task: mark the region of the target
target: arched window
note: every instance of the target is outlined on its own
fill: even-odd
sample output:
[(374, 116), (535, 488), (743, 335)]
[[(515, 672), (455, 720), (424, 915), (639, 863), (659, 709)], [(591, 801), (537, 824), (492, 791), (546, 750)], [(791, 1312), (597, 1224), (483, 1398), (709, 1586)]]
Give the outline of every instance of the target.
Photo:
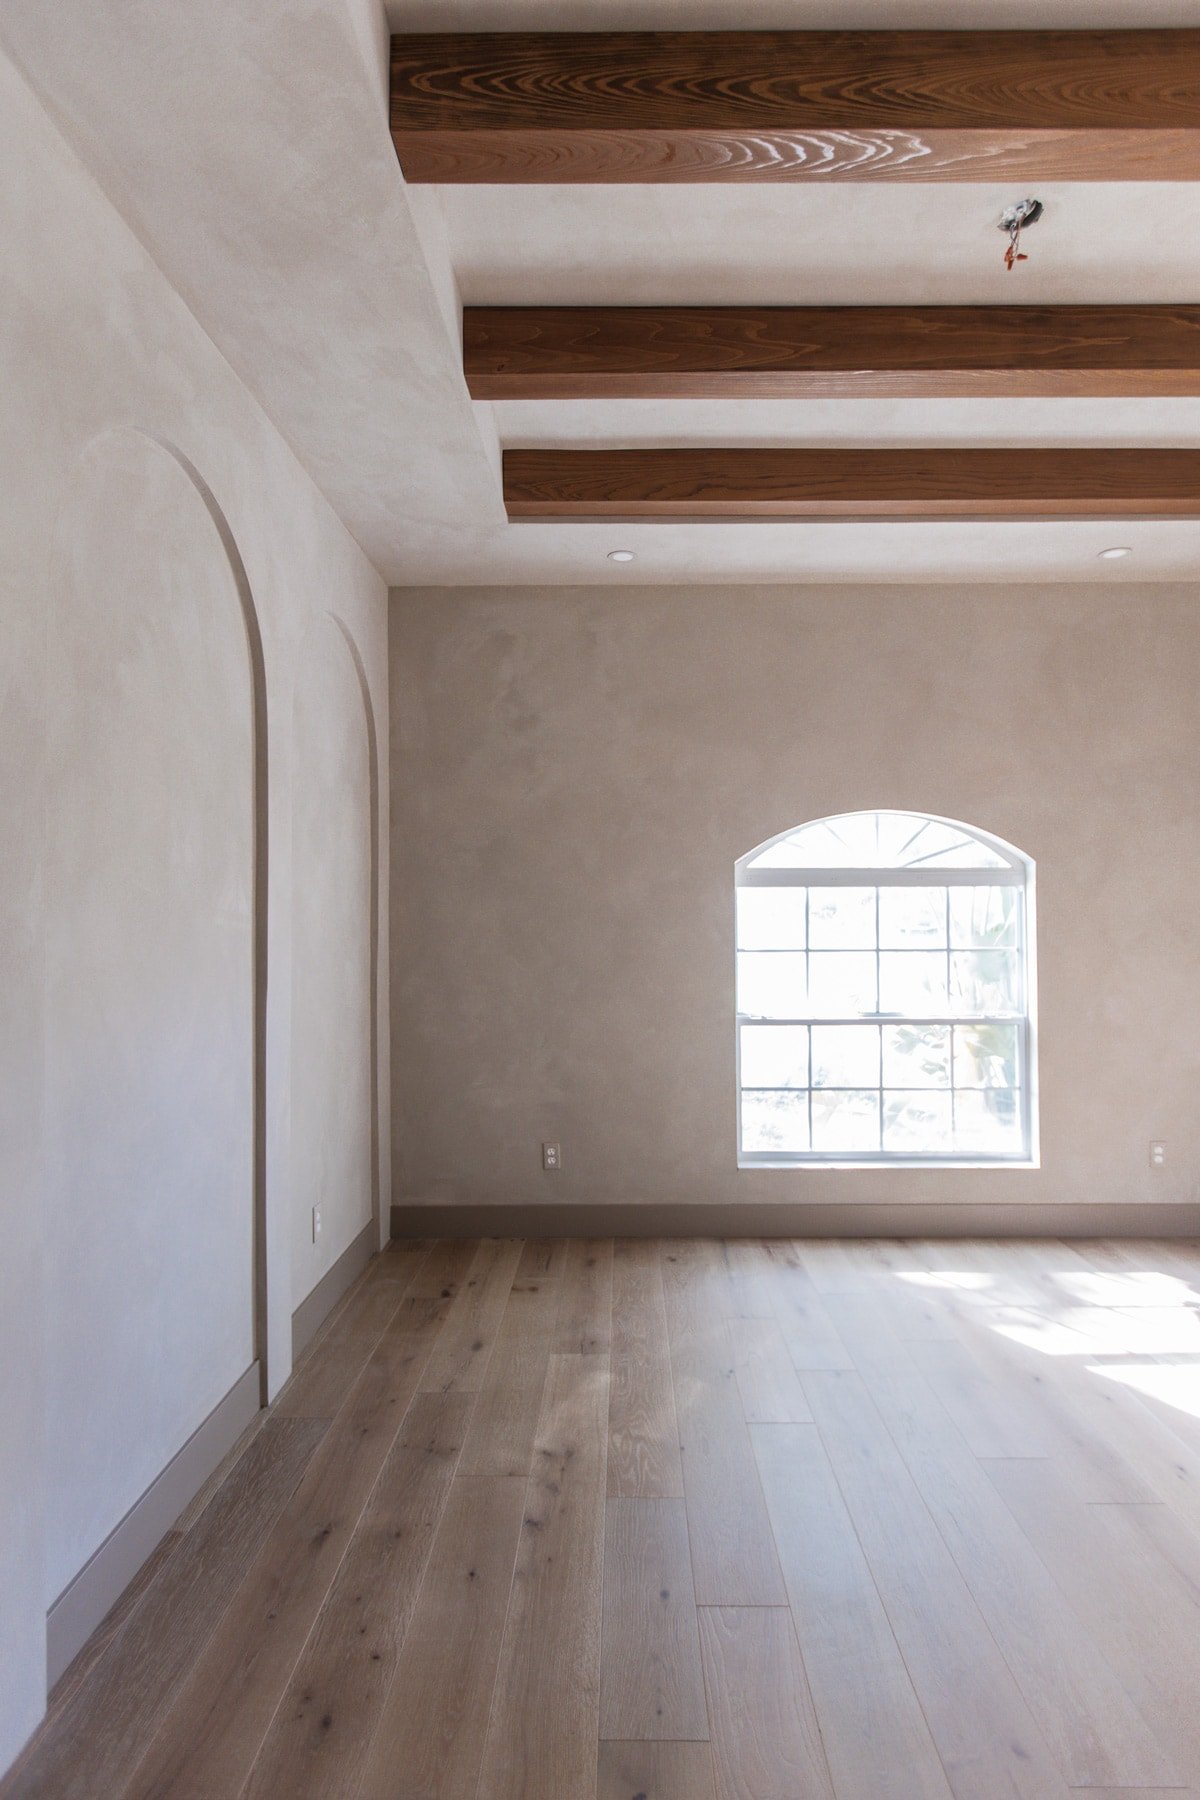
[(822, 819), (781, 835), (743, 857), (737, 866), (739, 1161), (743, 1166), (802, 1163), (1028, 1163), (1034, 1156), (1032, 999), (1033, 987), (1033, 866), (1019, 851), (968, 826), (921, 815), (878, 810)]

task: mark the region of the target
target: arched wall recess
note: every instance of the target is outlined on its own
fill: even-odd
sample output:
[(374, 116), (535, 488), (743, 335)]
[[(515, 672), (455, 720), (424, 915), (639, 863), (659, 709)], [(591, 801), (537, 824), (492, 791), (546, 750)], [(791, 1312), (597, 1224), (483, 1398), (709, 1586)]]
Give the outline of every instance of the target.
[(378, 1000), (379, 950), (380, 813), (378, 740), (375, 715), (365, 663), (353, 634), (343, 620), (335, 614), (329, 614), (345, 642), (355, 668), (363, 709), (367, 741), (369, 776), (370, 886), (369, 927), (370, 949), (370, 1075), (371, 1097), (371, 1183), (372, 1217), (376, 1230), (376, 1245), (382, 1248), (383, 1228), (381, 1201), (378, 1046), (379, 1040)]
[(292, 716), (292, 827), (291, 1186), (292, 1306), (299, 1310), (344, 1256), (378, 1247), (380, 1206), (377, 1019), (378, 933), (378, 756), (373, 714), (362, 660), (348, 627), (330, 611), (313, 620), (298, 646)]
[(208, 486), (181, 450), (151, 433), (124, 426), (92, 439), (76, 463), (54, 537), (48, 710), (47, 1105), (50, 1217), (51, 1492), (57, 1496), (48, 1525), (48, 1600), (59, 1592), (227, 1392), (265, 1352), (263, 1123), (265, 1108), (266, 721), (263, 649), (249, 582), (230, 527)]
[(269, 1391), (269, 1368), (266, 1200), (266, 1025), (268, 974), (268, 889), (269, 867), (268, 756), (268, 721), (265, 659), (259, 618), (248, 574), (231, 527), (213, 492), (190, 459), (170, 441), (146, 432), (151, 441), (173, 459), (192, 484), (218, 536), (227, 559), (241, 609), (251, 681), (252, 709), (254, 820), (253, 902), (254, 1134), (254, 1345), (260, 1371), (260, 1404), (267, 1405)]

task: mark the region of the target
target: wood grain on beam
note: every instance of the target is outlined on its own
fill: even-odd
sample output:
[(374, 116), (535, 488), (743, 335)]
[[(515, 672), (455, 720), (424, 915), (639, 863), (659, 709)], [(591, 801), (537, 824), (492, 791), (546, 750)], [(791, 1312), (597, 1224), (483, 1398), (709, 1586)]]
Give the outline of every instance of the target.
[(1200, 517), (1200, 451), (1170, 449), (738, 449), (719, 448), (576, 451), (509, 449), (504, 456), (504, 490), (509, 519), (710, 519), (943, 520), (964, 519), (1114, 519), (1140, 517)]
[(477, 399), (922, 397), (1200, 395), (1200, 305), (1060, 306), (1016, 307), (468, 307), (464, 313), (464, 369), (470, 393)]
[(805, 178), (1189, 180), (1200, 178), (1200, 29), (1099, 31), (550, 33), (401, 36), (391, 40), (391, 131), (406, 176), (412, 182), (682, 182)]

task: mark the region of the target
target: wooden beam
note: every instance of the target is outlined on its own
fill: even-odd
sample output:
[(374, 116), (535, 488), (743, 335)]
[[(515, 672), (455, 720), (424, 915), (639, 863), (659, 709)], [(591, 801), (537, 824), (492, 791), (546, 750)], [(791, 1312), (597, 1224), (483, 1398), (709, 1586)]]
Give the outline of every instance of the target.
[(470, 392), (477, 399), (926, 397), (1200, 395), (1200, 305), (1064, 306), (1013, 307), (684, 307), (466, 308), (464, 312), (464, 370)]
[(391, 60), (391, 131), (405, 175), (410, 182), (610, 182), (899, 178), (913, 180), (1194, 180), (1200, 177), (1200, 29), (1061, 31), (764, 32), (449, 34), (393, 37)]
[(716, 520), (747, 519), (908, 520), (1200, 518), (1200, 451), (1171, 449), (739, 449), (719, 448), (576, 451), (511, 449), (503, 455), (504, 490), (509, 519)]

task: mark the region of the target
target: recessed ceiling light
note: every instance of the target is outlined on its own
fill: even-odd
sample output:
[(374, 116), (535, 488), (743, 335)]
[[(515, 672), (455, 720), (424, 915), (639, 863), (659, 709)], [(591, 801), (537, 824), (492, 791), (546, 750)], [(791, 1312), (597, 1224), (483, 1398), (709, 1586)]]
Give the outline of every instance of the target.
[(629, 550), (623, 549), (618, 549), (608, 552), (608, 559), (620, 563), (627, 563), (635, 560), (635, 553)]
[(1109, 560), (1120, 559), (1131, 555), (1131, 548), (1127, 546), (1119, 546), (1103, 549), (1099, 554), (1100, 559)]

